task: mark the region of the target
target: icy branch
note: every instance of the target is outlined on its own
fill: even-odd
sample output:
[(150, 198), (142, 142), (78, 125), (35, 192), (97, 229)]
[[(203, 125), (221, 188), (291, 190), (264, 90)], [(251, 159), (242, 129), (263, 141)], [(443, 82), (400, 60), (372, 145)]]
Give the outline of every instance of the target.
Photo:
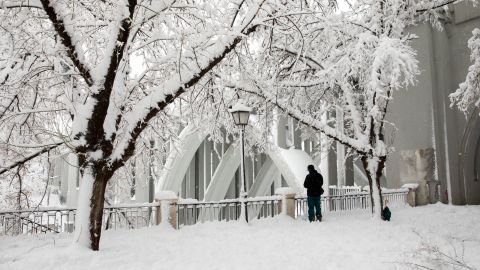
[(49, 151), (54, 149), (63, 144), (63, 142), (59, 142), (61, 143), (54, 144), (44, 148), (28, 156), (21, 160), (17, 161), (10, 165), (5, 167), (4, 168), (0, 170), (0, 175), (4, 174), (4, 173), (13, 169), (24, 164), (33, 159)]
[(62, 44), (65, 46), (68, 55), (71, 60), (75, 66), (79, 71), (86, 83), (91, 87), (94, 83), (89, 70), (86, 64), (84, 63), (83, 54), (80, 50), (81, 50), (81, 46), (75, 42), (74, 35), (72, 31), (68, 31), (65, 24), (64, 19), (59, 16), (59, 13), (53, 4), (48, 0), (40, 0), (43, 7), (54, 27), (56, 32), (60, 36)]
[(450, 94), (451, 106), (457, 105), (460, 110), (466, 113), (471, 107), (480, 107), (480, 28), (478, 28), (473, 31), (473, 35), (468, 42), (468, 46), (471, 50), (471, 54), (470, 58), (474, 63), (468, 68), (468, 72), (466, 76), (466, 80), (460, 84), (458, 89), (454, 93)]
[(372, 149), (361, 141), (351, 138), (331, 127), (328, 124), (318, 120), (310, 115), (296, 108), (294, 108), (287, 103), (279, 99), (274, 95), (267, 91), (263, 91), (258, 82), (247, 83), (249, 82), (245, 82), (241, 83), (232, 83), (236, 89), (252, 94), (256, 95), (275, 105), (280, 109), (299, 122), (316, 130), (324, 134), (328, 137), (344, 145), (353, 149), (358, 153), (365, 156), (368, 153), (372, 153)]
[(128, 124), (126, 135), (122, 139), (112, 155), (113, 167), (121, 166), (126, 159), (131, 156), (135, 147), (135, 140), (146, 127), (149, 121), (190, 87), (194, 86), (197, 82), (211, 70), (248, 35), (256, 30), (259, 24), (251, 24), (265, 0), (263, 0), (247, 14), (243, 24), (235, 28), (234, 31), (220, 40), (195, 61), (195, 64), (190, 66), (190, 70), (182, 70), (172, 78), (161, 85), (154, 90), (148, 95), (137, 103), (132, 110), (124, 117)]

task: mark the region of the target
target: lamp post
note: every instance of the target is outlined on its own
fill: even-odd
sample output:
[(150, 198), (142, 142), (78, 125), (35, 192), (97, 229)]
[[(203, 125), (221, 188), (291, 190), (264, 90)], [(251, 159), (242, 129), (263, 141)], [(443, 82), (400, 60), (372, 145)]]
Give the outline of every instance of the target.
[(241, 196), (240, 194), (241, 199), (241, 203), (244, 208), (245, 219), (248, 224), (248, 213), (247, 206), (245, 200), (247, 196), (247, 191), (246, 193), (247, 188), (245, 175), (244, 160), (244, 136), (245, 126), (248, 124), (251, 108), (245, 105), (240, 101), (229, 110), (232, 115), (235, 124), (241, 127), (241, 132), (241, 169), (240, 167), (242, 181)]

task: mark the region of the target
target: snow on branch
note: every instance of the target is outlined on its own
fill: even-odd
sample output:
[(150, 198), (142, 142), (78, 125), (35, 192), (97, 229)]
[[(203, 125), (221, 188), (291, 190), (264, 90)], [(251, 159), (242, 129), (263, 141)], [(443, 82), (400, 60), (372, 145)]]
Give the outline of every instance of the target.
[[(372, 66), (371, 82), (376, 85), (383, 83), (387, 83), (391, 88), (396, 89), (413, 84), (415, 81), (415, 76), (419, 74), (418, 67), (418, 60), (416, 60), (416, 52), (409, 46), (399, 39), (395, 38), (381, 38), (379, 42), (378, 47), (375, 51), (374, 59)], [(382, 77), (382, 73), (388, 73), (388, 81), (379, 82), (379, 78)]]
[[(126, 134), (121, 140), (111, 156), (112, 163), (112, 167), (117, 167), (122, 166), (124, 161), (133, 154), (136, 140), (140, 134), (147, 126), (149, 121), (190, 87), (194, 86), (199, 80), (221, 62), (244, 38), (256, 30), (260, 23), (254, 21), (260, 8), (266, 0), (262, 0), (246, 14), (242, 24), (234, 28), (232, 32), (225, 35), (218, 40), (200, 55), (196, 55), (195, 62), (188, 66), (189, 69), (183, 68), (170, 79), (154, 89), (150, 94), (146, 96), (135, 105), (132, 110), (123, 117), (128, 123)], [(209, 37), (204, 38), (209, 39)]]
[(460, 110), (466, 113), (470, 109), (473, 107), (480, 107), (480, 28), (476, 28), (473, 32), (473, 36), (469, 39), (468, 44), (469, 49), (470, 47), (471, 53), (470, 58), (473, 63), (468, 69), (468, 72), (466, 76), (466, 80), (460, 84), (458, 89), (454, 93), (450, 94), (451, 106), (457, 105)]
[(59, 142), (59, 143), (45, 147), (38, 151), (32, 154), (27, 156), (21, 160), (17, 161), (12, 164), (5, 167), (0, 170), (0, 175), (4, 174), (4, 173), (9, 171), (17, 167), (22, 165), (31, 160), (45, 153), (58, 147), (63, 144), (63, 142)]
[(372, 153), (372, 149), (362, 141), (352, 138), (323, 122), (297, 108), (292, 107), (292, 106), (271, 93), (267, 91), (263, 91), (259, 83), (254, 81), (250, 82), (244, 81), (240, 83), (231, 82), (231, 85), (235, 88), (250, 94), (258, 96), (266, 101), (275, 105), (289, 116), (303, 124), (312, 128), (324, 134), (328, 137), (344, 145), (353, 149), (358, 153), (365, 156), (368, 153)]
[(451, 4), (454, 4), (466, 1), (476, 2), (475, 1), (469, 0), (438, 0), (434, 1), (430, 0), (422, 0), (417, 3), (417, 7), (416, 11), (419, 12), (425, 12), (431, 10), (443, 8)]
[[(96, 149), (98, 142), (106, 141), (104, 123), (107, 116), (108, 109), (111, 108), (111, 98), (114, 85), (119, 73), (123, 73), (119, 69), (120, 64), (125, 62), (124, 56), (127, 50), (126, 48), (130, 36), (133, 19), (137, 3), (136, 0), (129, 0), (127, 6), (123, 5), (117, 7), (115, 20), (110, 25), (110, 35), (104, 58), (93, 71), (95, 73), (94, 80), (95, 85), (91, 95), (84, 106), (85, 113), (81, 114), (75, 121), (74, 130), (74, 134), (78, 134), (81, 140), (77, 147), (76, 151), (83, 152), (90, 151), (100, 153)], [(107, 143), (101, 151), (108, 154), (111, 148)], [(103, 157), (99, 153), (98, 157)]]
[(68, 29), (68, 23), (58, 14), (60, 14), (57, 8), (48, 0), (40, 0), (43, 7), (54, 27), (56, 32), (60, 36), (62, 44), (65, 46), (68, 55), (71, 60), (75, 66), (79, 71), (86, 83), (90, 86), (94, 83), (89, 69), (85, 63), (84, 58), (81, 47), (74, 35), (73, 29)]

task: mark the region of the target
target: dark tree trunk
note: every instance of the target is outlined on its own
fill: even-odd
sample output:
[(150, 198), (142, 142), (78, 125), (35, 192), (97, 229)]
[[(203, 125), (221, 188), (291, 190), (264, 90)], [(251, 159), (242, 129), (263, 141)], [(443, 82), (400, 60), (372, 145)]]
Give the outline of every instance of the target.
[(384, 204), (383, 195), (381, 191), (381, 184), (380, 182), (382, 174), (383, 176), (383, 171), (385, 167), (386, 159), (387, 159), (386, 156), (383, 156), (379, 158), (377, 167), (376, 176), (376, 184), (379, 191), (380, 191), (379, 194), (380, 209), (383, 211)]
[(103, 216), (105, 192), (106, 186), (108, 179), (101, 177), (95, 177), (95, 181), (93, 186), (92, 195), (90, 201), (91, 210), (89, 219), (90, 223), (90, 231), (91, 249), (96, 251), (99, 250), (99, 244), (101, 235)]
[(383, 170), (385, 166), (386, 157), (382, 157), (378, 159), (377, 169), (372, 176), (372, 172), (369, 169), (369, 162), (374, 162), (374, 159), (370, 159), (364, 155), (361, 159), (364, 169), (366, 173), (369, 184), (369, 189), (371, 204), (371, 208), (372, 214), (378, 214), (375, 211), (375, 205), (376, 207), (375, 198), (373, 192), (373, 185), (377, 185), (376, 186), (379, 192), (378, 196), (379, 196), (378, 200), (380, 212), (383, 208), (383, 196), (381, 190), (380, 180), (383, 173)]
[[(84, 174), (89, 174), (93, 180), (90, 197), (88, 202), (84, 201), (89, 204), (88, 225), (89, 241), (88, 246), (93, 250), (98, 251), (99, 247), (102, 229), (106, 186), (113, 173), (104, 160), (88, 162), (84, 155), (79, 155), (79, 163), (81, 170), (80, 170), (83, 178)], [(84, 185), (88, 183), (80, 183)]]
[(370, 197), (371, 202), (371, 207), (372, 215), (374, 212), (374, 207), (375, 203), (374, 201), (372, 185), (373, 181), (372, 180), (372, 176), (369, 170), (368, 169), (368, 160), (367, 156), (362, 156), (361, 159), (366, 175), (368, 180)]

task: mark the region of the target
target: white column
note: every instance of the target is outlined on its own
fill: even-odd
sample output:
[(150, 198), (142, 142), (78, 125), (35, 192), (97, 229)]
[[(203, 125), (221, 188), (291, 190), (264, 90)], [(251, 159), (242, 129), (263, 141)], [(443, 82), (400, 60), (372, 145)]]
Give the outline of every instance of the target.
[(299, 149), (302, 150), (302, 146), (301, 131), (300, 129), (297, 129), (298, 121), (296, 120), (292, 120), (292, 129), (293, 137), (292, 135), (293, 140), (293, 144), (295, 148), (295, 149)]
[[(286, 126), (288, 122), (285, 116), (281, 115), (277, 109), (276, 113), (274, 129), (275, 137), (274, 135), (276, 145), (282, 148), (287, 148), (287, 133)], [(274, 190), (281, 187), (282, 185), (282, 180), (281, 176), (274, 178)]]
[(212, 175), (212, 169), (211, 150), (211, 142), (207, 140), (205, 140), (203, 144), (204, 152), (203, 150), (204, 158), (204, 190), (203, 194), (205, 194), (209, 184), (210, 184), (211, 179)]
[[(345, 176), (346, 176), (345, 169), (345, 146), (342, 144), (338, 143), (336, 144), (337, 152), (337, 186), (341, 187), (346, 185)], [(344, 113), (342, 108), (338, 107), (336, 109), (336, 128), (340, 134), (344, 132)]]

